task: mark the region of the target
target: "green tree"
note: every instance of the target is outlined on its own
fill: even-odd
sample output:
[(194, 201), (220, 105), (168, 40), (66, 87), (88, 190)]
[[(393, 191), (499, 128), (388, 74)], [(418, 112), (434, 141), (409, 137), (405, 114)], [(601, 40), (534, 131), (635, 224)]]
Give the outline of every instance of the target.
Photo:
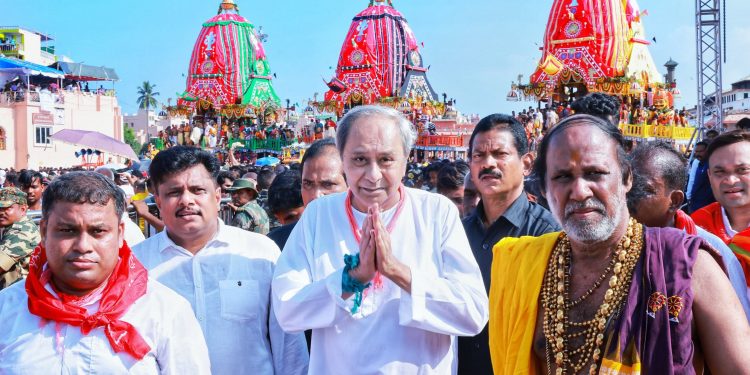
[(139, 153), (142, 147), (140, 143), (136, 138), (134, 130), (128, 124), (124, 124), (123, 129), (124, 141), (133, 149), (136, 154), (140, 154)]
[(139, 108), (145, 109), (156, 108), (158, 103), (155, 97), (161, 94), (154, 91), (156, 86), (152, 84), (148, 81), (144, 81), (141, 87), (138, 87), (138, 95), (137, 101)]

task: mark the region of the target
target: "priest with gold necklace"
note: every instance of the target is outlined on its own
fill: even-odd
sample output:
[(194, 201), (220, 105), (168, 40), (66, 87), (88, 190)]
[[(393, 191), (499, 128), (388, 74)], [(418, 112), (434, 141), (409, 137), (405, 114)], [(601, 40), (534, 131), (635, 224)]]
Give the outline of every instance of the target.
[(716, 374), (750, 374), (744, 341), (750, 336), (750, 330), (740, 304), (722, 267), (720, 255), (701, 239), (672, 228), (647, 228), (629, 217), (625, 196), (633, 182), (620, 131), (608, 122), (588, 115), (575, 115), (562, 121), (546, 135), (540, 146), (534, 170), (542, 184), (542, 190), (556, 219), (565, 231), (536, 237), (508, 238), (495, 244), (490, 295), (490, 349), (495, 374), (685, 374), (702, 373), (707, 369)]
[(487, 320), (487, 298), (479, 268), (472, 253), (455, 205), (445, 197), (401, 186), (408, 156), (416, 136), (411, 124), (397, 111), (388, 107), (362, 106), (351, 110), (338, 124), (337, 143), (349, 191), (319, 198), (309, 204), (290, 236), (275, 269), (272, 291), (275, 314), (283, 329), (294, 332), (312, 329), (312, 337), (309, 374), (456, 374), (456, 335), (473, 336), (482, 330)]

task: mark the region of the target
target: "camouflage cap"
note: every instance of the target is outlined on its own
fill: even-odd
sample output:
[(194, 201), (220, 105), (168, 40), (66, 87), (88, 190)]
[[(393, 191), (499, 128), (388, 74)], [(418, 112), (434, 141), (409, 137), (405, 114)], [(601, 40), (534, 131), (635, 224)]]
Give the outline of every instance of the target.
[(6, 208), (11, 206), (14, 204), (27, 205), (27, 194), (15, 187), (8, 187), (0, 189), (0, 208)]
[(253, 191), (257, 194), (258, 193), (257, 188), (256, 181), (249, 179), (240, 178), (234, 181), (232, 186), (225, 189), (231, 192), (243, 189), (247, 189)]

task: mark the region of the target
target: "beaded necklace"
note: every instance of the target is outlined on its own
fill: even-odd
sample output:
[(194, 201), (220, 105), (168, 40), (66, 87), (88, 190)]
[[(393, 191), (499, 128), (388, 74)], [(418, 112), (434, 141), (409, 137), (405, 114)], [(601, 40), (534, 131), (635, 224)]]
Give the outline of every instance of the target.
[[(629, 222), (626, 235), (621, 239), (607, 267), (591, 288), (575, 301), (570, 301), (570, 271), (572, 263), (570, 239), (562, 232), (548, 263), (542, 288), (543, 330), (546, 341), (546, 361), (549, 374), (552, 374), (553, 360), (556, 375), (571, 373), (579, 373), (592, 358), (594, 360), (589, 369), (589, 374), (596, 374), (602, 354), (601, 349), (604, 339), (604, 333), (607, 326), (613, 319), (627, 298), (634, 269), (643, 248), (643, 227), (632, 218)], [(603, 282), (611, 271), (611, 276), (602, 302), (593, 319), (581, 322), (570, 321), (570, 309), (588, 298)], [(572, 349), (569, 340), (584, 336), (584, 344)]]

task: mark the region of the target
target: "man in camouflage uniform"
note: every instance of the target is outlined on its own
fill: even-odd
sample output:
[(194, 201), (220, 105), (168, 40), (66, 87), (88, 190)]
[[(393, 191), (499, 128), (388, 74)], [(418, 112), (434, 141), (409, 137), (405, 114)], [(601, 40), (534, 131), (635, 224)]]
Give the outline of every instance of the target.
[(269, 218), (266, 212), (257, 202), (258, 192), (256, 186), (256, 182), (250, 179), (238, 179), (233, 182), (232, 187), (225, 189), (230, 192), (235, 211), (235, 215), (230, 224), (230, 225), (265, 235), (269, 232)]
[(27, 194), (16, 187), (0, 188), (0, 290), (5, 288), (17, 281), (26, 277), (28, 270), (29, 255), (40, 242), (40, 234), (36, 224), (26, 216), (27, 208)]

